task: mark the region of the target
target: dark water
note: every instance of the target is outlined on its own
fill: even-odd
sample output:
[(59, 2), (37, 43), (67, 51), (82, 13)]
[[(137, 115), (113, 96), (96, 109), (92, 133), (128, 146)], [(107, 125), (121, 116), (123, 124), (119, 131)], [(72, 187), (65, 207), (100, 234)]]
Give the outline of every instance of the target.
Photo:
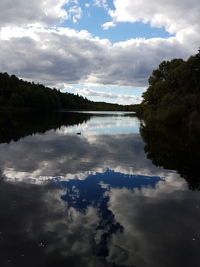
[[(1, 116), (0, 121), (0, 166), (1, 170), (0, 189), (0, 266), (31, 266), (50, 266), (101, 267), (105, 266), (158, 267), (200, 267), (200, 194), (198, 190), (198, 173), (199, 159), (195, 143), (190, 144), (181, 138), (180, 133), (168, 133), (145, 127), (140, 128), (140, 121), (131, 114), (117, 113), (93, 113), (75, 114), (66, 113), (44, 116), (39, 115), (13, 116)], [(154, 165), (164, 166), (165, 169)]]

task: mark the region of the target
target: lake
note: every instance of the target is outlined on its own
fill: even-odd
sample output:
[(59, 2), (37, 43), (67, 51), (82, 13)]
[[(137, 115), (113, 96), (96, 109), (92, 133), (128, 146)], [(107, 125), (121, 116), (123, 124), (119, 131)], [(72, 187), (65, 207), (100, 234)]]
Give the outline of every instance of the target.
[(200, 261), (200, 208), (199, 177), (199, 148), (192, 135), (191, 143), (182, 132), (168, 132), (166, 129), (144, 125), (132, 113), (114, 112), (69, 112), (46, 115), (15, 115), (0, 116), (0, 203), (1, 207), (0, 220), (0, 266), (24, 267), (48, 266), (103, 267), (122, 267), (126, 266), (135, 267), (199, 267)]

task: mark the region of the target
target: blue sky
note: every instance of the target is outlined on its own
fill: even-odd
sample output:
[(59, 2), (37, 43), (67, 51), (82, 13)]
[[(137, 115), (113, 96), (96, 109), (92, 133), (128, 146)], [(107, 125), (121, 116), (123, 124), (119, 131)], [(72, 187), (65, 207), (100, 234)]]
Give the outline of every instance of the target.
[[(109, 9), (114, 9), (113, 0), (105, 1), (82, 0), (78, 2), (77, 1), (69, 3), (63, 7), (67, 9), (71, 8), (75, 10), (75, 7), (80, 7), (81, 11), (80, 17), (76, 19), (76, 12), (72, 13), (69, 19), (65, 21), (61, 26), (71, 28), (77, 31), (85, 30), (89, 32), (93, 37), (97, 37), (101, 39), (107, 39), (113, 43), (121, 42), (136, 38), (142, 38), (146, 39), (153, 38), (167, 38), (173, 35), (165, 31), (164, 27), (159, 27), (157, 28), (152, 26), (148, 23), (137, 22), (133, 23), (127, 22), (121, 22), (117, 23), (115, 27), (109, 27), (108, 29), (104, 29), (103, 25), (107, 22), (109, 22), (112, 20), (108, 12)], [(146, 91), (146, 87), (141, 87), (135, 88), (123, 86), (97, 86), (91, 87), (84, 84), (71, 84), (70, 88), (65, 89), (59, 88), (64, 92), (77, 93), (86, 97), (94, 101), (103, 101), (123, 104), (140, 103), (142, 99), (142, 94)], [(124, 96), (130, 96), (130, 98), (125, 97), (124, 100)], [(106, 94), (102, 94), (103, 91)]]
[[(126, 41), (132, 38), (153, 38), (158, 37), (167, 38), (171, 35), (162, 27), (157, 28), (152, 26), (148, 23), (136, 22), (135, 23), (123, 22), (117, 24), (116, 27), (112, 27), (107, 30), (103, 29), (103, 24), (112, 20), (108, 13), (107, 9), (114, 9), (112, 0), (107, 1), (108, 7), (106, 8), (102, 6), (98, 6), (93, 0), (83, 0), (79, 1), (79, 5), (82, 11), (81, 14), (80, 19), (77, 19), (77, 21), (73, 21), (73, 19), (66, 20), (61, 26), (72, 28), (79, 31), (82, 30), (86, 30), (90, 32), (94, 36), (96, 36), (102, 39), (109, 39), (112, 43), (117, 42)], [(65, 8), (71, 8), (75, 7), (73, 2), (66, 5)]]
[(142, 99), (142, 94), (146, 91), (147, 87), (133, 88), (129, 86), (114, 86), (98, 85), (76, 84), (70, 84), (67, 89), (63, 89), (62, 87), (58, 88), (63, 92), (66, 92), (78, 94), (83, 96), (93, 101), (100, 101), (123, 104), (140, 103)]
[(0, 72), (8, 72), (26, 80), (42, 83), (48, 86), (57, 88), (65, 92), (77, 93), (92, 100), (126, 104), (140, 103), (142, 94), (148, 86), (148, 79), (152, 72), (164, 60), (170, 60), (174, 58), (181, 58), (186, 59), (191, 55), (197, 52), (200, 42), (200, 23), (199, 19), (200, 9), (200, 4), (198, 0), (183, 1), (175, 0), (164, 1), (144, 0), (137, 1), (129, 0), (56, 0), (52, 1), (40, 0), (14, 0), (0, 0), (0, 7), (1, 12), (0, 21)]

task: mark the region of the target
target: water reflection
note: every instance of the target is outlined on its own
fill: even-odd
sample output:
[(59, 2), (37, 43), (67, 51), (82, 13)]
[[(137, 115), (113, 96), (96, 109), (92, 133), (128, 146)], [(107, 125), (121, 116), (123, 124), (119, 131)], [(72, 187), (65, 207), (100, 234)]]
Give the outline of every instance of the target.
[(103, 115), (99, 116), (101, 114), (95, 114), (88, 120), (81, 124), (68, 127), (63, 126), (59, 131), (60, 134), (67, 134), (80, 132), (82, 134), (114, 134), (114, 133), (118, 134), (122, 134), (139, 133), (139, 127), (140, 123), (138, 119), (136, 117), (124, 116), (117, 114), (119, 115), (111, 116), (101, 116)]
[[(110, 194), (109, 208), (115, 216), (117, 222), (122, 226), (124, 230), (113, 235), (109, 245), (109, 252), (108, 261), (112, 262), (118, 265), (122, 264), (126, 266), (162, 266), (166, 267), (173, 266), (198, 266), (200, 258), (199, 254), (200, 236), (199, 224), (200, 214), (200, 200), (199, 193), (186, 190), (180, 179), (174, 181), (170, 179), (166, 182), (158, 182), (156, 189), (146, 188), (139, 190), (132, 191), (125, 188), (123, 190), (113, 189)], [(174, 185), (176, 182), (181, 184), (175, 186)]]
[(165, 125), (151, 121), (151, 122), (146, 121), (145, 124), (141, 128), (141, 134), (144, 140), (145, 144), (145, 151), (147, 154), (148, 158), (150, 158), (156, 166), (161, 166), (165, 168), (170, 169), (177, 170), (180, 175), (185, 178), (188, 184), (191, 189), (200, 189), (199, 163), (200, 163), (200, 128), (179, 127), (175, 128), (166, 127)]
[(9, 113), (1, 114), (0, 119), (0, 143), (15, 141), (20, 139), (29, 135), (33, 135), (39, 133), (44, 133), (51, 129), (57, 129), (62, 126), (66, 126), (68, 127), (72, 125), (78, 125), (79, 123), (83, 123), (90, 119), (92, 115), (81, 113), (83, 114), (71, 113), (64, 112), (62, 113), (52, 113), (48, 114), (44, 113), (21, 113)]
[(94, 208), (89, 208), (85, 213), (81, 213), (74, 209), (67, 208), (67, 204), (60, 199), (61, 192), (51, 185), (42, 186), (38, 186), (23, 184), (12, 184), (1, 181), (0, 191), (1, 215), (0, 225), (1, 233), (0, 243), (1, 251), (0, 258), (1, 266), (62, 266), (66, 265), (75, 266), (94, 266), (95, 263), (93, 253), (92, 254), (95, 235), (99, 219)]
[(53, 178), (58, 178), (65, 180), (77, 178), (82, 179), (86, 178), (90, 173), (103, 172), (108, 169), (126, 174), (154, 175), (161, 176), (165, 175), (168, 171), (156, 168), (146, 157), (144, 151), (144, 145), (140, 136), (136, 134), (104, 135), (83, 135), (79, 136), (75, 134), (69, 135), (60, 135), (60, 132), (50, 131), (43, 135), (29, 136), (17, 142), (9, 144), (4, 144), (0, 145), (0, 163), (4, 171), (4, 175), (10, 180), (16, 179), (21, 180), (28, 179), (37, 182), (47, 180)]
[[(38, 124), (34, 131), (34, 126), (29, 123), (34, 121), (34, 116), (31, 120), (23, 119), (27, 124), (20, 128), (20, 117), (15, 122), (9, 117), (11, 129), (7, 138), (6, 130), (1, 133), (0, 156), (1, 175), (0, 184), (0, 203), (1, 207), (0, 222), (0, 262), (1, 266), (21, 267), (26, 266), (87, 266), (91, 267), (116, 266), (158, 267), (199, 266), (199, 260), (200, 232), (199, 228), (200, 210), (200, 199), (199, 192), (189, 190), (186, 182), (174, 171), (156, 167), (146, 156), (144, 151), (145, 145), (139, 134), (139, 121), (131, 115), (117, 114), (66, 114), (50, 115), (42, 125)], [(10, 140), (19, 140), (16, 142)], [(81, 134), (77, 135), (80, 130)]]

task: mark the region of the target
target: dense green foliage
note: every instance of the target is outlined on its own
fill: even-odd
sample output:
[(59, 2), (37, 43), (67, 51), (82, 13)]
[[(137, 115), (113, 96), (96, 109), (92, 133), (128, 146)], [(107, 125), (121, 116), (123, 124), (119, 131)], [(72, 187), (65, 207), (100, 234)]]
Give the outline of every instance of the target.
[(184, 123), (190, 125), (196, 120), (200, 118), (200, 52), (196, 55), (191, 57), (186, 61), (179, 59), (174, 59), (170, 61), (164, 61), (160, 64), (158, 69), (154, 70), (149, 80), (149, 87), (143, 95), (143, 101), (139, 106), (138, 113), (142, 118), (150, 120), (158, 120), (163, 122), (167, 125), (174, 125), (178, 123)]
[(126, 106), (101, 102), (94, 102), (87, 99), (81, 96), (68, 93), (62, 93), (58, 90), (54, 89), (51, 89), (40, 84), (36, 84), (32, 82), (27, 82), (21, 79), (19, 79), (14, 75), (10, 76), (6, 73), (0, 73), (0, 111), (49, 111), (49, 110), (53, 111), (62, 109), (71, 110), (131, 110), (134, 108), (131, 106)]

